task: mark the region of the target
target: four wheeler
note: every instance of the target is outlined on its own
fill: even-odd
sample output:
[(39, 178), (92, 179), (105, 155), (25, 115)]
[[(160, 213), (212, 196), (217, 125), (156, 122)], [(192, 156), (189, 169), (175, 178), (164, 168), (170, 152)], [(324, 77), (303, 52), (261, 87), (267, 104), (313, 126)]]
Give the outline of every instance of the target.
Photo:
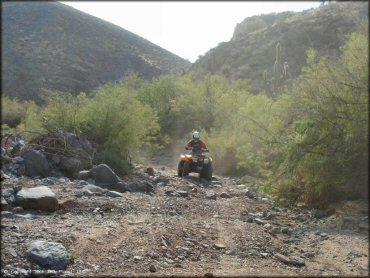
[(178, 176), (181, 177), (189, 175), (189, 173), (194, 172), (199, 173), (199, 178), (203, 178), (211, 182), (212, 178), (213, 169), (212, 162), (212, 158), (205, 155), (204, 153), (209, 151), (207, 150), (201, 150), (194, 152), (194, 150), (188, 153), (184, 153), (180, 155), (180, 161), (178, 165)]

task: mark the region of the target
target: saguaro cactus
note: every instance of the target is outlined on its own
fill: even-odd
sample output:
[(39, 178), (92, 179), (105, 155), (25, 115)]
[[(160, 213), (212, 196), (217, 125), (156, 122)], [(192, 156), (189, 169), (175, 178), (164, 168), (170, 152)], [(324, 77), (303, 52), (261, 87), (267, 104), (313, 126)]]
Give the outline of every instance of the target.
[(273, 67), (273, 72), (272, 76), (269, 80), (268, 78), (267, 71), (266, 69), (263, 73), (263, 79), (267, 93), (271, 95), (271, 96), (275, 96), (279, 94), (281, 91), (285, 81), (288, 74), (288, 63), (286, 62), (282, 65), (281, 45), (279, 41), (275, 47), (275, 61)]

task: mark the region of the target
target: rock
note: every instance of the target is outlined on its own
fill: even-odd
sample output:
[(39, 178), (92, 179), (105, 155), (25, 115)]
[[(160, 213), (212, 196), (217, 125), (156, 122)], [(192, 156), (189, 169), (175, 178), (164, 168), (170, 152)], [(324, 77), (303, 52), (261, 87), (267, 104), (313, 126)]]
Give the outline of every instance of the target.
[(264, 258), (268, 257), (268, 253), (260, 253), (263, 258)]
[(264, 219), (269, 220), (271, 220), (275, 218), (276, 214), (276, 213), (271, 212), (267, 212), (266, 217), (265, 215)]
[(77, 179), (82, 180), (87, 180), (90, 176), (90, 171), (85, 170), (83, 171), (79, 171), (77, 175)]
[(2, 197), (4, 197), (4, 198), (9, 205), (12, 205), (15, 201), (15, 194), (16, 194), (13, 188), (7, 188), (3, 190), (2, 191)]
[(1, 218), (13, 218), (14, 216), (12, 212), (8, 211), (2, 211), (1, 214)]
[(254, 218), (252, 217), (248, 217), (246, 220), (247, 223), (253, 223), (254, 222)]
[(220, 195), (220, 198), (232, 198), (228, 193), (224, 192), (223, 191)]
[(119, 178), (108, 165), (104, 164), (100, 164), (100, 165), (95, 166), (90, 170), (91, 174), (94, 179), (97, 186), (108, 187), (109, 187), (118, 183), (119, 182)]
[(15, 203), (20, 206), (26, 209), (33, 209), (40, 210), (53, 211), (57, 210), (58, 206), (58, 202), (54, 193), (48, 187), (44, 186), (40, 186), (38, 187), (23, 189), (17, 193)]
[(364, 255), (361, 251), (353, 250), (349, 252), (348, 255), (348, 256), (361, 257)]
[(329, 235), (325, 233), (321, 233), (320, 236), (320, 240), (325, 240), (329, 238)]
[(198, 191), (196, 187), (195, 187), (191, 189), (192, 194), (193, 193), (197, 193)]
[(214, 247), (217, 249), (225, 249), (226, 247), (224, 245), (220, 244), (214, 244)]
[(79, 180), (78, 183), (79, 186), (82, 186), (89, 185), (89, 182), (84, 180)]
[(264, 228), (268, 230), (272, 228), (272, 225), (268, 223), (266, 223), (265, 225), (264, 223)]
[(6, 174), (1, 170), (1, 180), (9, 179), (10, 177), (10, 176)]
[(19, 156), (18, 156), (14, 158), (13, 159), (13, 163), (20, 164), (24, 163), (24, 158)]
[(8, 210), (10, 206), (9, 205), (8, 203), (2, 195), (1, 200), (1, 210), (4, 211)]
[(3, 164), (9, 164), (13, 162), (12, 158), (7, 155), (2, 155), (1, 160)]
[(107, 194), (107, 196), (112, 197), (123, 197), (123, 194), (116, 191), (108, 191)]
[(284, 234), (290, 235), (292, 233), (292, 229), (291, 229), (288, 227), (282, 227), (281, 232)]
[(28, 150), (24, 152), (23, 152), (21, 156), (24, 160), (25, 166), (25, 174), (32, 177), (36, 177), (38, 176), (42, 177), (46, 177), (50, 176), (51, 170), (50, 164), (49, 163), (45, 156), (39, 151), (35, 150)]
[(90, 184), (95, 185), (95, 180), (91, 178), (89, 178), (85, 181), (88, 182)]
[(155, 172), (153, 168), (152, 167), (148, 167), (146, 170), (146, 173), (150, 176), (154, 176), (155, 174)]
[(312, 258), (316, 255), (315, 252), (306, 252), (304, 253), (305, 257), (310, 258)]
[(161, 186), (167, 186), (169, 184), (170, 180), (168, 177), (160, 175), (161, 176), (155, 176), (157, 177), (153, 178), (153, 182), (157, 184), (158, 185), (160, 185), (161, 182)]
[(42, 183), (46, 184), (47, 185), (56, 185), (54, 184), (58, 183), (58, 179), (53, 177), (49, 177), (42, 179)]
[(171, 196), (175, 194), (175, 190), (166, 190), (164, 193), (167, 195)]
[(226, 252), (226, 255), (235, 256), (236, 255), (236, 251), (233, 249), (234, 250), (230, 250)]
[(245, 191), (245, 196), (246, 196), (252, 199), (255, 198), (255, 195), (251, 190), (247, 189)]
[(245, 189), (245, 185), (243, 184), (239, 185), (237, 185), (237, 188), (241, 189)]
[(287, 257), (281, 254), (277, 253), (276, 255), (275, 253), (275, 257), (280, 261), (284, 263), (290, 264), (288, 263), (290, 263), (290, 259)]
[(7, 249), (8, 253), (14, 257), (17, 257), (18, 255), (14, 249), (15, 248), (9, 247)]
[(107, 189), (99, 187), (100, 186), (91, 185), (93, 184), (87, 184), (89, 185), (85, 185), (82, 190), (85, 191), (90, 191), (96, 193), (100, 193), (102, 194), (108, 191)]
[(217, 198), (217, 194), (213, 192), (209, 192), (211, 193), (207, 193), (205, 198), (208, 199), (212, 200), (216, 200)]
[(328, 215), (325, 211), (317, 209), (313, 209), (311, 212), (311, 216), (314, 218), (316, 218), (320, 219), (328, 216)]
[(134, 260), (140, 261), (138, 260), (143, 260), (144, 258), (140, 256), (134, 256)]
[(358, 228), (362, 231), (368, 231), (369, 229), (369, 225), (370, 224), (361, 222), (360, 224), (359, 222)]
[(91, 143), (85, 138), (81, 136), (77, 136), (76, 134), (72, 133), (66, 133), (68, 132), (64, 133), (64, 138), (67, 144), (72, 148), (82, 150), (88, 154), (91, 155), (93, 154), (93, 149)]
[(299, 266), (304, 266), (305, 264), (305, 263), (304, 259), (301, 258), (297, 256), (290, 256), (289, 259), (291, 264)]
[(187, 191), (176, 191), (177, 194), (179, 194), (179, 196), (184, 197), (188, 197), (188, 195), (189, 195)]
[(67, 174), (67, 176), (71, 175), (74, 173), (78, 172), (84, 168), (84, 166), (80, 159), (79, 159), (75, 157), (71, 157), (71, 158), (62, 159), (60, 163), (60, 169), (65, 171)]
[(58, 177), (58, 182), (61, 183), (65, 183), (70, 182), (70, 179), (67, 177), (60, 177), (59, 179)]
[(85, 190), (87, 189), (83, 190), (80, 194), (80, 192), (76, 192), (78, 193), (74, 196), (80, 197), (85, 196), (89, 196), (87, 197), (95, 195), (95, 193), (89, 190)]
[(152, 184), (152, 183), (149, 182), (144, 180), (144, 181), (133, 182), (129, 184), (125, 184), (124, 186), (125, 190), (129, 191), (130, 192), (137, 192), (148, 193), (152, 193), (154, 192), (154, 188)]
[(51, 161), (54, 165), (59, 165), (61, 161), (60, 156), (59, 156), (55, 154), (53, 156), (52, 154)]
[(149, 271), (153, 273), (156, 272), (157, 272), (157, 271), (156, 267), (152, 264), (151, 266), (150, 264)]
[(23, 207), (19, 206), (18, 206), (12, 209), (13, 214), (14, 213), (20, 213), (24, 211)]
[(255, 218), (254, 221), (256, 224), (263, 225), (265, 224), (265, 221), (264, 221), (259, 218)]
[(34, 262), (43, 268), (54, 270), (64, 270), (69, 262), (68, 254), (66, 248), (60, 243), (38, 240), (33, 242), (32, 242), (29, 248), (26, 253), (27, 257)]
[(274, 227), (271, 229), (271, 233), (276, 234), (280, 234), (281, 232), (280, 228), (278, 227)]

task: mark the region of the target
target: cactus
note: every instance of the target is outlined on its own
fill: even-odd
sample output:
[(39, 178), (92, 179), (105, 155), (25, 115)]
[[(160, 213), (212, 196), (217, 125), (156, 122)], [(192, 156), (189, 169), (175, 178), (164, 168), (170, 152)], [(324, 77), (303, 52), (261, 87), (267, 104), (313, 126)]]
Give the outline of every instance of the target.
[(267, 70), (264, 70), (263, 75), (263, 79), (266, 84), (267, 81)]
[(286, 62), (284, 62), (283, 73), (283, 77), (286, 78), (287, 74), (288, 67), (288, 63)]
[(275, 47), (276, 54), (275, 57), (275, 61), (273, 67), (273, 74), (271, 78), (269, 80), (267, 77), (267, 71), (266, 69), (263, 73), (263, 79), (267, 93), (272, 96), (275, 96), (279, 94), (281, 90), (288, 75), (288, 64), (286, 61), (282, 66), (281, 59), (282, 61), (281, 52), (281, 46), (280, 42), (278, 42)]

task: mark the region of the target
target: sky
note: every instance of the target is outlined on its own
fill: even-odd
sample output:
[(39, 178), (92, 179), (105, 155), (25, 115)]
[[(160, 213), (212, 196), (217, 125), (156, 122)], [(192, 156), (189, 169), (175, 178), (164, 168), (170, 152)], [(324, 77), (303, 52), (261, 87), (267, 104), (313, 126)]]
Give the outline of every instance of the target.
[(212, 48), (216, 47), (219, 43), (229, 41), (232, 37), (236, 25), (241, 22), (246, 18), (255, 15), (283, 12), (284, 11), (301, 11), (319, 6), (321, 1), (307, 2), (309, 1), (284, 2), (276, 1), (272, 2), (260, 1), (255, 2), (247, 1), (203, 2), (197, 1), (183, 2), (177, 1), (151, 2), (139, 1), (133, 2), (121, 1), (87, 2), (89, 1), (80, 2), (71, 1), (67, 2), (60, 2), (74, 8), (112, 23), (132, 32), (177, 55), (192, 62)]

